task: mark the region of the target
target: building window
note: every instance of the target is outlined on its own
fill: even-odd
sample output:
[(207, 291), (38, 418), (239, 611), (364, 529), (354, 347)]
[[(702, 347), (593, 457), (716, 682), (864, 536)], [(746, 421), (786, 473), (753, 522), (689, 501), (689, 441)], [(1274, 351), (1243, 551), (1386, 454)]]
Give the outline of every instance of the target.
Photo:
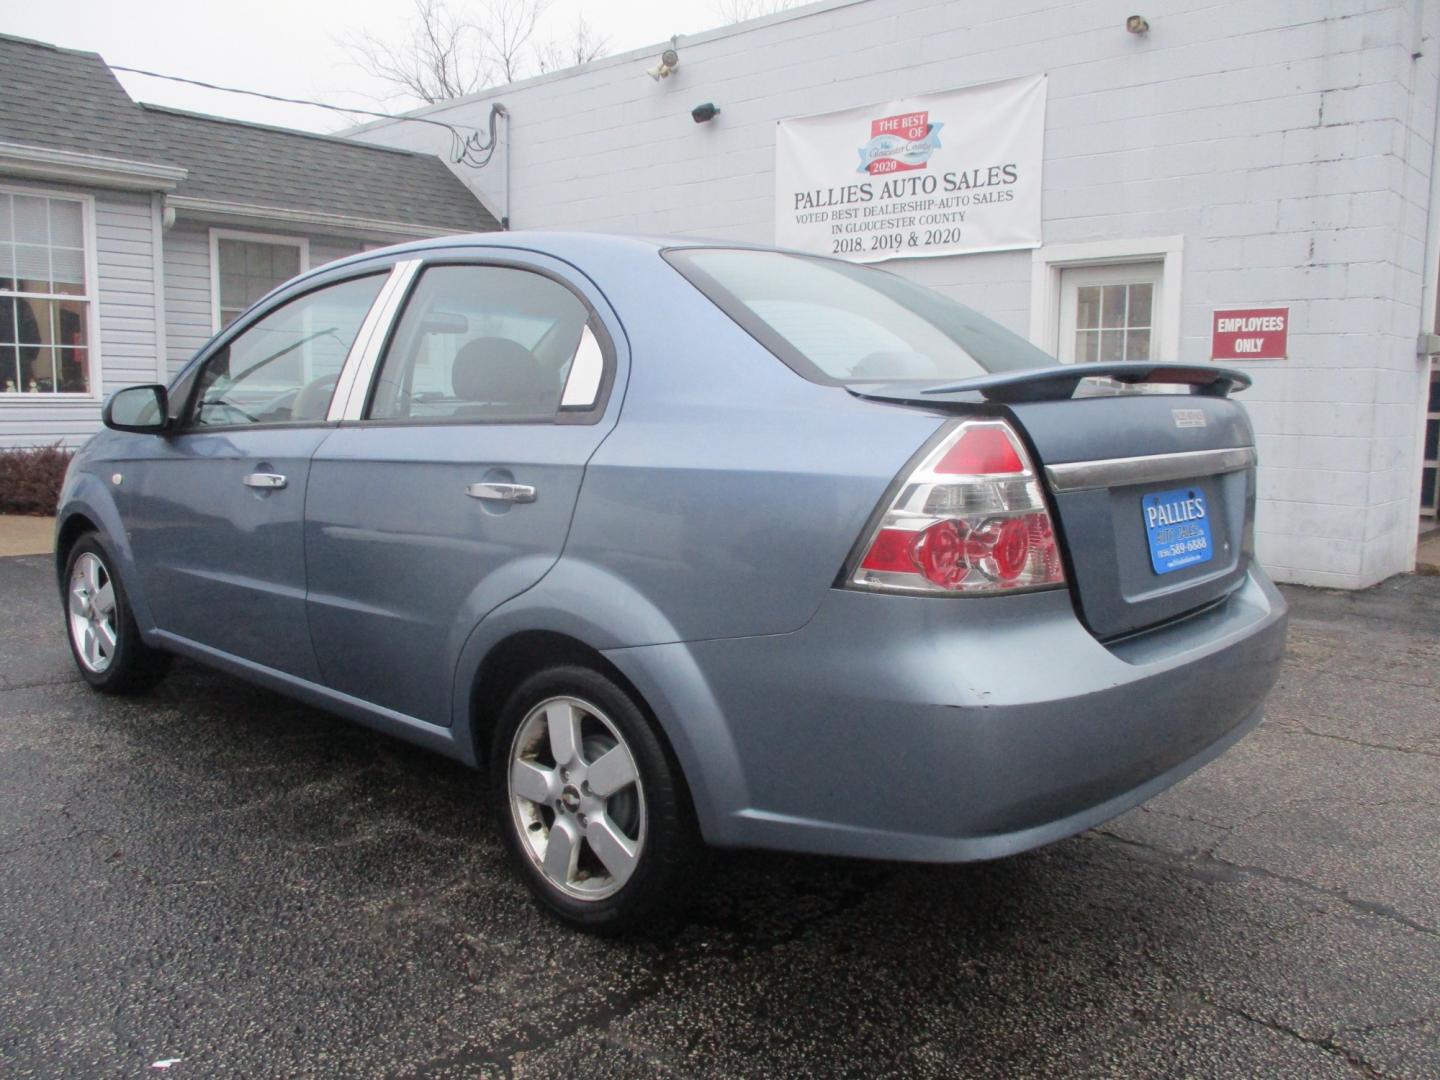
[(1162, 283), (1162, 266), (1158, 263), (1066, 267), (1061, 275), (1059, 358), (1066, 362), (1146, 361), (1158, 358), (1157, 321)]
[(222, 329), (274, 288), (307, 269), (308, 245), (304, 239), (218, 231), (211, 232), (213, 274), (215, 330)]
[(1032, 253), (1030, 341), (1065, 362), (1153, 361), (1180, 361), (1180, 296), (1183, 273), (1183, 237), (1170, 236), (1043, 245)]
[(91, 286), (87, 278), (86, 203), (79, 199), (0, 189), (0, 393), (43, 394), (91, 394), (92, 302)]

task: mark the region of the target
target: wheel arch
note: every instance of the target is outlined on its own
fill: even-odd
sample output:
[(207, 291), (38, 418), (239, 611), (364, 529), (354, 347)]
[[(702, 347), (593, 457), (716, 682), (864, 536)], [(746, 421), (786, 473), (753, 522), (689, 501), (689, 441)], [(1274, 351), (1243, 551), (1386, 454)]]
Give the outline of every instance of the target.
[(84, 512), (76, 510), (71, 512), (63, 518), (57, 530), (55, 546), (55, 569), (57, 580), (63, 588), (65, 570), (71, 550), (82, 536), (90, 532), (100, 533), (100, 526)]
[(457, 664), (451, 728), (455, 756), (479, 766), (487, 756), (494, 722), (505, 696), (528, 671), (558, 663), (580, 662), (603, 672), (631, 695), (654, 724), (684, 783), (702, 833), (709, 842), (724, 842), (733, 830), (730, 819), (747, 805), (746, 785), (734, 741), (713, 691), (687, 643), (678, 640), (664, 615), (631, 582), (565, 558), (541, 583), (490, 612), (471, 633)]
[(67, 478), (57, 519), (55, 554), (57, 586), (63, 589), (65, 564), (75, 543), (86, 533), (94, 532), (114, 560), (133, 616), (143, 639), (153, 645), (154, 623), (145, 597), (127, 532), (110, 485), (92, 472), (73, 468)]
[(483, 768), (487, 759), (495, 725), (510, 695), (526, 677), (550, 667), (573, 664), (591, 668), (611, 679), (631, 696), (653, 722), (654, 716), (643, 696), (628, 678), (597, 649), (570, 635), (553, 630), (532, 629), (516, 631), (492, 645), (483, 658), (472, 682), (469, 706), (470, 740), (475, 762)]
[(666, 729), (645, 696), (629, 677), (599, 650), (568, 634), (552, 630), (531, 629), (518, 631), (495, 643), (486, 654), (477, 671), (471, 688), (468, 735), (474, 762), (481, 769), (486, 769), (495, 728), (507, 701), (521, 682), (537, 672), (560, 666), (575, 665), (594, 670), (613, 682), (628, 695), (650, 722), (671, 765), (679, 779), (684, 798), (692, 814), (698, 813), (687, 772)]

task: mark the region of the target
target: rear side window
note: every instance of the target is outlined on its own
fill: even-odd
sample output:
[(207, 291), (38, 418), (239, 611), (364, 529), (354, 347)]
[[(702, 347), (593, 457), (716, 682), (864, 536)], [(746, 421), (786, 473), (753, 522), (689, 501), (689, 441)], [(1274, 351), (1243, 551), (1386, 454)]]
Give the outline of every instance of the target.
[(664, 258), (762, 344), (804, 377), (823, 383), (920, 380), (946, 381), (1050, 365), (1058, 362), (1017, 335), (947, 297), (889, 273), (833, 260), (770, 251), (737, 249), (671, 249)]
[(555, 415), (565, 394), (567, 407), (574, 404), (566, 386), (573, 365), (591, 368), (600, 351), (588, 326), (589, 310), (568, 288), (544, 275), (510, 267), (476, 266), (436, 266), (424, 270), (407, 304), (380, 366), (367, 419), (420, 422), (449, 420), (514, 421), (549, 419)]

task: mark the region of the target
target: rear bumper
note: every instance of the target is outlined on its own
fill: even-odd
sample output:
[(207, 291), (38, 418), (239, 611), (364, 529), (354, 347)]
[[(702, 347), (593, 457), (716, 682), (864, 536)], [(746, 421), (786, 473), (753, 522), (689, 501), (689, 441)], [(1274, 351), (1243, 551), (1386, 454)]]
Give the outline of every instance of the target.
[[(1053, 841), (1096, 825), (1151, 797), (1218, 756), (1256, 725), (1282, 659), (1286, 619), (1285, 602), (1265, 576), (1255, 569), (1225, 602), (1201, 615), (1118, 644), (1102, 645), (1081, 626), (1065, 591), (987, 599), (910, 598), (833, 590), (808, 626), (792, 634), (654, 647), (658, 650), (686, 649), (725, 729), (735, 759), (694, 785), (705, 835), (717, 844), (916, 861), (965, 861), (999, 857)], [(657, 709), (667, 729), (687, 721)], [(635, 648), (621, 667), (645, 663)], [(710, 764), (691, 760), (686, 773)]]

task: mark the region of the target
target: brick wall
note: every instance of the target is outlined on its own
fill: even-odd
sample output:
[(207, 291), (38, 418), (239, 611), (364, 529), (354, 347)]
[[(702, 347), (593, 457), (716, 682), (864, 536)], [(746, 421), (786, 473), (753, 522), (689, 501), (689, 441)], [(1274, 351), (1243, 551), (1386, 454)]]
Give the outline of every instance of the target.
[[(1258, 540), (1261, 557), (1281, 579), (1345, 587), (1363, 586), (1410, 567), (1414, 547), (1422, 366), (1414, 354), (1422, 319), (1440, 26), (1436, 0), (1157, 0), (1141, 6), (1152, 27), (1144, 38), (1126, 33), (1121, 5), (1066, 0), (840, 0), (681, 40), (679, 72), (658, 85), (644, 75), (660, 45), (479, 95), (428, 113), (483, 128), (492, 101), (504, 101), (514, 120), (512, 224), (518, 228), (581, 228), (772, 241), (775, 121), (1039, 72), (1049, 73), (1043, 216), (1045, 243), (1184, 236), (1180, 360), (1207, 361), (1211, 312), (1217, 306), (1291, 305), (1291, 360), (1250, 365), (1257, 383), (1247, 395), (1262, 454)], [(946, 291), (1025, 334), (1030, 328), (1032, 254), (1023, 251), (888, 263), (888, 267)], [(443, 153), (445, 138), (423, 125), (382, 123), (358, 130), (356, 137)], [(502, 209), (503, 150), (488, 170), (458, 170), (492, 208)], [(706, 100), (722, 108), (716, 122), (696, 126), (688, 111)]]

